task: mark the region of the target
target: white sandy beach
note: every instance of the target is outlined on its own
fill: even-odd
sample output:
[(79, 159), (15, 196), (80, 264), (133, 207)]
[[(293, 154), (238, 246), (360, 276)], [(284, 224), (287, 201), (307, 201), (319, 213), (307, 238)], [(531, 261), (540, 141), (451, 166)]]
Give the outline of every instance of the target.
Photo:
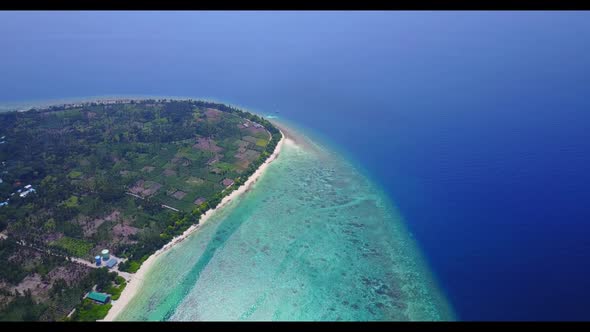
[(208, 210), (205, 214), (202, 215), (198, 225), (194, 225), (189, 228), (181, 235), (173, 239), (163, 247), (152, 255), (142, 264), (140, 268), (135, 274), (131, 274), (130, 280), (127, 281), (127, 285), (118, 300), (113, 301), (113, 305), (106, 317), (101, 321), (113, 321), (125, 308), (141, 287), (145, 276), (149, 271), (158, 256), (162, 253), (168, 250), (185, 239), (197, 230), (201, 224), (205, 223), (216, 211), (224, 207), (230, 202), (244, 193), (257, 181), (267, 168), (269, 164), (277, 158), (280, 153), (283, 144), (285, 140), (285, 134), (281, 131), (282, 136), (273, 153), (247, 180), (242, 186), (232, 192), (227, 196), (223, 198), (217, 208)]

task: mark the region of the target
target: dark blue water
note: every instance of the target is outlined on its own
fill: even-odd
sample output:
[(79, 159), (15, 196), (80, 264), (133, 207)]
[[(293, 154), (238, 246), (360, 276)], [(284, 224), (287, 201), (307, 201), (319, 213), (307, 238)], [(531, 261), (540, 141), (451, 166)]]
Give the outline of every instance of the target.
[(278, 115), (317, 131), (358, 161), (387, 191), (404, 216), (461, 320), (588, 320), (590, 303), (590, 188), (590, 42), (590, 12), (467, 12), (211, 13), (169, 12), (101, 13), (27, 13), (5, 12), (0, 13), (0, 102), (105, 95), (169, 95), (213, 98), (265, 113), (279, 111)]

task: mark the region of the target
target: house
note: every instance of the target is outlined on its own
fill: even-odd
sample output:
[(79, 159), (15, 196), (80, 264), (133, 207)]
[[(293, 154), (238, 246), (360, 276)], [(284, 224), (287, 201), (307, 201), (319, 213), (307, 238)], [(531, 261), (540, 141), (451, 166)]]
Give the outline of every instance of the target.
[(9, 205), (8, 204), (8, 202), (6, 201), (2, 202), (0, 202), (0, 207), (5, 206)]
[(25, 197), (29, 194), (33, 192), (36, 192), (36, 190), (32, 188), (31, 188), (27, 190), (21, 193), (20, 192), (20, 197)]
[(111, 257), (106, 263), (106, 266), (110, 269), (114, 267), (118, 262), (117, 259)]
[(30, 184), (24, 187), (26, 189), (30, 189), (32, 187)]
[(243, 123), (243, 125), (246, 129), (247, 128), (249, 127), (248, 123)]
[(106, 304), (111, 300), (110, 295), (103, 293), (94, 292), (90, 292), (88, 295), (88, 298), (98, 303), (102, 304)]

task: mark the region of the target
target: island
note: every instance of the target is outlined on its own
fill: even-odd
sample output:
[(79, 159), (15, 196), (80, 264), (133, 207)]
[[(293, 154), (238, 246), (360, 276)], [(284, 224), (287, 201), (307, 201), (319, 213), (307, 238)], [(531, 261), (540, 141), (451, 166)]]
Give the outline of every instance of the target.
[(117, 300), (143, 264), (156, 254), (183, 239), (205, 221), (213, 211), (244, 191), (260, 175), (263, 168), (276, 157), (283, 135), (277, 127), (263, 117), (223, 104), (201, 100), (145, 99), (112, 99), (59, 105), (0, 113), (0, 264), (0, 320), (72, 320), (93, 321), (103, 319)]

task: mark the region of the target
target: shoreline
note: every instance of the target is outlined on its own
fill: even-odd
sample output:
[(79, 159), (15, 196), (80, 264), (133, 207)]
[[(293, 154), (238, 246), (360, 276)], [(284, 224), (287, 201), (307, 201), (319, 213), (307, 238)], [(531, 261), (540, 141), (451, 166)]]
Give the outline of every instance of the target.
[[(111, 96), (105, 95), (103, 96), (69, 97), (61, 99), (31, 100), (33, 101), (22, 101), (0, 102), (0, 112), (27, 112), (33, 110), (45, 110), (57, 106), (72, 106), (77, 107), (84, 105), (95, 103), (104, 105), (113, 104), (135, 102), (143, 102), (149, 100), (171, 100), (184, 101), (188, 100), (201, 101), (216, 103), (220, 103), (232, 106), (230, 103), (225, 103), (209, 97), (156, 96), (152, 95), (135, 96), (131, 95), (125, 95)], [(253, 114), (255, 113), (248, 111)]]
[(222, 200), (216, 208), (207, 210), (201, 217), (198, 224), (191, 226), (182, 234), (174, 238), (169, 242), (153, 254), (149, 256), (147, 260), (143, 262), (141, 266), (136, 273), (132, 274), (118, 300), (114, 302), (108, 313), (103, 319), (97, 321), (114, 321), (137, 293), (143, 283), (145, 275), (153, 265), (157, 257), (161, 254), (172, 248), (179, 243), (183, 241), (200, 228), (200, 225), (204, 224), (214, 213), (224, 207), (236, 198), (247, 192), (256, 181), (260, 178), (271, 162), (275, 160), (279, 155), (286, 137), (281, 129), (279, 129), (282, 136), (274, 151), (256, 171), (238, 188), (222, 199)]

